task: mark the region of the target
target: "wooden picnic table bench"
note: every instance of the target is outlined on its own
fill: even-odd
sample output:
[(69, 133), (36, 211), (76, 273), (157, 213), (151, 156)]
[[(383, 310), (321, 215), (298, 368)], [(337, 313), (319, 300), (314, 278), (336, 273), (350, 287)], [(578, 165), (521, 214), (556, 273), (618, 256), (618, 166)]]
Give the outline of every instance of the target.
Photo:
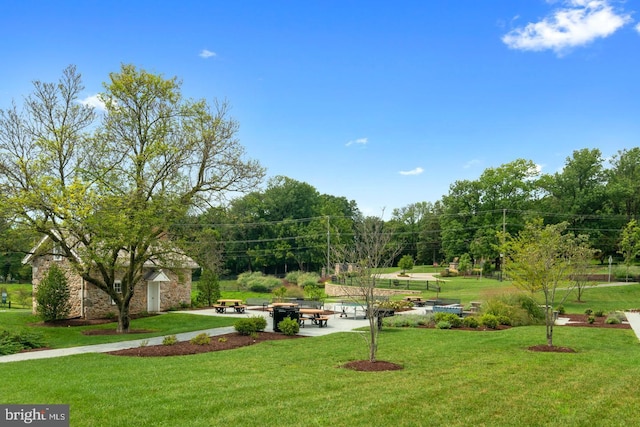
[(227, 308), (231, 308), (237, 313), (244, 313), (247, 306), (242, 304), (242, 300), (238, 299), (219, 299), (217, 304), (213, 306), (218, 313), (226, 313)]
[(327, 326), (327, 321), (328, 323), (329, 318), (324, 315), (324, 310), (320, 309), (315, 309), (303, 308), (299, 310), (300, 315), (299, 320), (300, 326), (304, 327), (306, 320), (310, 320), (313, 324), (322, 327)]

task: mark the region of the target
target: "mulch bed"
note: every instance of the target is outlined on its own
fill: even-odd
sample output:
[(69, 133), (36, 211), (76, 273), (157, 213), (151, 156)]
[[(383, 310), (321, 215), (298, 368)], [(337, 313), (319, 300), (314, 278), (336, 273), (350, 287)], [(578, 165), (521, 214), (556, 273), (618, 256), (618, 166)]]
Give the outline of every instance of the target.
[(280, 340), (305, 338), (304, 336), (296, 335), (290, 336), (279, 333), (271, 332), (259, 332), (257, 337), (244, 336), (237, 333), (232, 333), (211, 337), (209, 344), (201, 345), (193, 344), (188, 341), (178, 342), (172, 345), (160, 345), (144, 346), (110, 352), (106, 354), (122, 356), (153, 357), (162, 357), (169, 356), (186, 355), (233, 349), (271, 340)]
[(595, 320), (593, 324), (588, 323), (588, 315), (584, 314), (563, 314), (558, 316), (561, 318), (569, 318), (570, 320), (568, 324), (562, 326), (579, 327), (593, 327), (602, 328), (625, 329), (631, 329), (631, 326), (627, 323), (613, 324), (609, 324), (605, 323), (606, 317), (595, 317)]
[(349, 369), (357, 371), (377, 372), (382, 371), (398, 370), (402, 370), (403, 366), (391, 362), (383, 361), (377, 361), (373, 362), (366, 360), (360, 360), (356, 361), (349, 362), (343, 365), (343, 367)]
[[(254, 338), (233, 333), (211, 337), (210, 343), (206, 345), (193, 344), (188, 341), (176, 343), (172, 345), (162, 345), (144, 346), (110, 352), (106, 354), (122, 356), (149, 357), (160, 357), (195, 354), (234, 349), (259, 343), (264, 341), (306, 338), (299, 335), (288, 336), (280, 333), (270, 332), (261, 332)], [(590, 327), (620, 329), (631, 329), (629, 323), (613, 324), (605, 324), (605, 317), (596, 317), (594, 323), (588, 323), (588, 316), (583, 314), (564, 314), (559, 317), (571, 319), (568, 324), (559, 327), (567, 326), (572, 327)], [(404, 367), (391, 362), (383, 361), (371, 362), (367, 360), (359, 360), (346, 363), (341, 367), (358, 371), (368, 371), (373, 372), (377, 371), (400, 370)], [(48, 323), (45, 325), (60, 327), (97, 325), (114, 322), (113, 320), (105, 319), (86, 320), (80, 319), (70, 319), (66, 320)], [(528, 347), (529, 351), (542, 352), (576, 353), (573, 349), (565, 347), (541, 345)], [(116, 334), (116, 328), (84, 331), (84, 335), (99, 335)], [(455, 328), (455, 330), (486, 331), (507, 330), (509, 326), (500, 325), (497, 329), (481, 328)], [(131, 330), (129, 334), (152, 332), (147, 330)]]

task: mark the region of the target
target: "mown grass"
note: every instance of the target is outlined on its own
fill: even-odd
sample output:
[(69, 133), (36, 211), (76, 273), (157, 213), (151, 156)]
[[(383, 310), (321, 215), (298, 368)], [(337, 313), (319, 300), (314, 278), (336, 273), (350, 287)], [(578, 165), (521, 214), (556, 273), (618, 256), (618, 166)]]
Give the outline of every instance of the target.
[(404, 370), (384, 372), (355, 372), (338, 367), (348, 361), (366, 358), (367, 347), (357, 333), (342, 333), (313, 338), (268, 342), (231, 351), (166, 358), (133, 358), (94, 354), (11, 363), (2, 366), (3, 383), (12, 386), (0, 388), (0, 400), (4, 403), (66, 403), (71, 405), (71, 426), (145, 426), (278, 425), (307, 426), (347, 425), (352, 426), (478, 425), (497, 426), (546, 425), (634, 425), (640, 414), (640, 396), (633, 387), (640, 373), (640, 355), (637, 338), (630, 330), (583, 328), (556, 328), (556, 344), (575, 348), (576, 354), (529, 352), (527, 346), (544, 343), (544, 327), (521, 327), (502, 331), (482, 332), (422, 329), (386, 329), (381, 333), (379, 359), (403, 364)]
[(110, 323), (90, 326), (68, 327), (57, 327), (44, 325), (38, 317), (32, 315), (30, 311), (24, 310), (12, 310), (0, 313), (0, 329), (19, 330), (27, 330), (40, 334), (48, 347), (55, 348), (60, 348), (148, 338), (152, 337), (233, 325), (235, 319), (230, 318), (170, 312), (164, 314), (131, 320), (131, 329), (148, 330), (152, 332), (144, 333), (109, 335), (84, 335), (83, 331), (98, 329), (116, 329), (117, 323)]

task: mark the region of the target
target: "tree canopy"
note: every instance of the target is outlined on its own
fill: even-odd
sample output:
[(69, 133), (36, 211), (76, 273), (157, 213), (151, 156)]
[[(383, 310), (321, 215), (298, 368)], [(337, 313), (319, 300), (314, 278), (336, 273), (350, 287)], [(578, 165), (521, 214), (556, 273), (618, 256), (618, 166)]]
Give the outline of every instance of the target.
[[(191, 209), (205, 205), (226, 192), (244, 192), (258, 185), (265, 172), (256, 161), (246, 160), (244, 150), (236, 137), (238, 123), (229, 117), (229, 106), (224, 103), (182, 99), (180, 80), (150, 73), (131, 65), (122, 65), (120, 71), (111, 73), (100, 97), (106, 108), (102, 114), (78, 101), (84, 87), (74, 65), (67, 68), (57, 83), (34, 82), (34, 92), (26, 97), (22, 110), (14, 104), (9, 110), (0, 110), (0, 193), (7, 218), (24, 227), (46, 235), (61, 248), (63, 254), (83, 279), (103, 290), (115, 301), (119, 311), (118, 331), (127, 332), (129, 325), (129, 305), (135, 287), (142, 279), (143, 265), (149, 261), (177, 266), (181, 257), (167, 239), (171, 224)], [(122, 270), (122, 293), (116, 292), (113, 283)]]

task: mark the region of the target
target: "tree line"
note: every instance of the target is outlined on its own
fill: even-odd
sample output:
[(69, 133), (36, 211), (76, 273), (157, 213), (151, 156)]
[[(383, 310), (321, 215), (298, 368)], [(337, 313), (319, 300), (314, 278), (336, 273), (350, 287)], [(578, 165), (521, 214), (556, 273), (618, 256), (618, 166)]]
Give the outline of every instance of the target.
[[(566, 160), (563, 170), (552, 174), (542, 174), (532, 161), (521, 159), (486, 170), (475, 180), (460, 180), (451, 184), (448, 194), (436, 202), (418, 202), (394, 210), (384, 225), (385, 233), (391, 233), (390, 246), (399, 249), (394, 264), (403, 256), (411, 256), (418, 265), (447, 262), (467, 254), (476, 263), (484, 261), (500, 269), (500, 236), (504, 234), (516, 236), (531, 221), (540, 218), (547, 224), (567, 223), (567, 231), (576, 235), (588, 235), (590, 245), (601, 262), (620, 255), (621, 232), (630, 221), (638, 218), (640, 207), (640, 147), (619, 151), (607, 164), (599, 149), (583, 149), (574, 151)], [(312, 185), (279, 175), (269, 180), (264, 190), (257, 190), (231, 201), (228, 206), (211, 208), (207, 212), (190, 217), (178, 227), (181, 235), (190, 235), (187, 244), (218, 251), (221, 271), (236, 274), (243, 271), (260, 271), (272, 274), (284, 274), (291, 270), (320, 271), (333, 262), (328, 255), (332, 248), (353, 241), (355, 227), (365, 219), (355, 202), (342, 197), (320, 194)]]

